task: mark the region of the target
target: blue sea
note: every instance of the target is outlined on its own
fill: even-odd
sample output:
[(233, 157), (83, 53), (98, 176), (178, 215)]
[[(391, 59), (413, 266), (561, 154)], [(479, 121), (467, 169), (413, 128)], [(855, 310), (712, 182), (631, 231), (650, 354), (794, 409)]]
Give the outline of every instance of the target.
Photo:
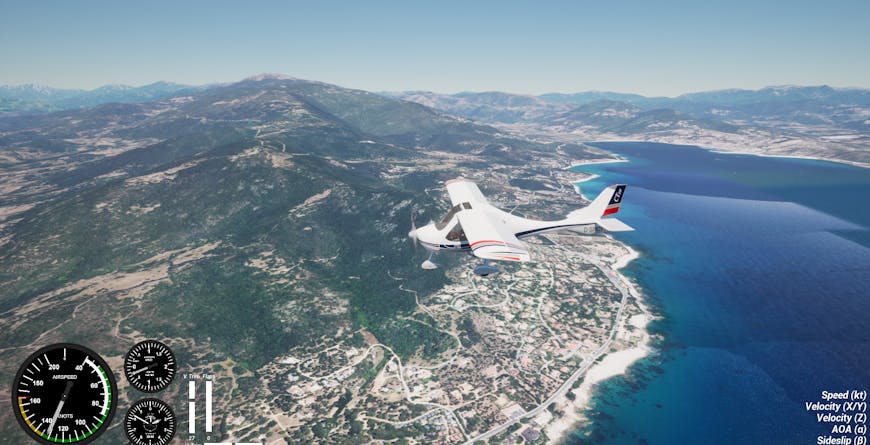
[(716, 153), (694, 147), (647, 143), (594, 143), (631, 161), (578, 167), (601, 177), (580, 184), (583, 194), (593, 196), (609, 184), (625, 182), (628, 186), (619, 217), (637, 230), (616, 235), (644, 255), (624, 270), (642, 286), (651, 307), (661, 318), (649, 327), (656, 336), (656, 354), (635, 364), (627, 374), (601, 383), (588, 412), (592, 425), (570, 435), (568, 444), (815, 444), (818, 436), (831, 434), (830, 425), (817, 423), (814, 413), (805, 410), (805, 401), (820, 401), (820, 391), (870, 390), (870, 170), (830, 162)]

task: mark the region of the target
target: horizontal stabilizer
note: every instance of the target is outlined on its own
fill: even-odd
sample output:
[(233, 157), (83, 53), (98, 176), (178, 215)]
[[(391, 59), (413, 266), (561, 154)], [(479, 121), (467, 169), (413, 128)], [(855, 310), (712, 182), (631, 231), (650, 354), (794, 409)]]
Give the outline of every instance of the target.
[(634, 229), (626, 224), (620, 220), (615, 218), (603, 218), (605, 219), (600, 219), (596, 222), (599, 226), (608, 231), (614, 232), (625, 231), (633, 231)]

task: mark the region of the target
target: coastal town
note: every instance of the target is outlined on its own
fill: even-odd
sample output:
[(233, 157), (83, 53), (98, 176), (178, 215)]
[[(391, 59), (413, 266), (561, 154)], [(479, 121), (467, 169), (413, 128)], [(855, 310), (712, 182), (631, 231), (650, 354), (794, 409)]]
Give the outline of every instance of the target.
[[(559, 439), (581, 421), (595, 383), (625, 371), (627, 366), (648, 353), (649, 336), (644, 328), (650, 317), (633, 282), (618, 271), (638, 254), (613, 238), (599, 234), (559, 234), (528, 240), (532, 255), (541, 260), (485, 278), (474, 275), (469, 267), (461, 266), (448, 270), (452, 283), (432, 295), (419, 295), (407, 288), (417, 301), (417, 310), (407, 319), (442, 332), (444, 349), (431, 354), (418, 354), (406, 361), (364, 329), (349, 336), (343, 333), (299, 354), (289, 353), (260, 371), (260, 390), (267, 400), (229, 415), (229, 436), (256, 438), (267, 443), (283, 443), (288, 435), (295, 440), (353, 437), (355, 432), (365, 431), (378, 441), (409, 443), (547, 443)], [(253, 433), (251, 423), (258, 411), (279, 412), (271, 428)], [(402, 286), (403, 277), (394, 277), (397, 286)]]

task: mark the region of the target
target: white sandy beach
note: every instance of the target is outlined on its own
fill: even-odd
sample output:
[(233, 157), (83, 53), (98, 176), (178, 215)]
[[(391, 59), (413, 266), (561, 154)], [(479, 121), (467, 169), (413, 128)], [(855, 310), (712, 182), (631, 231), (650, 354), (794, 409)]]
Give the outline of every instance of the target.
[(587, 165), (600, 164), (611, 163), (628, 162), (628, 159), (596, 159), (598, 160), (579, 161), (579, 162), (568, 167), (569, 169), (583, 166)]
[(590, 175), (586, 177), (572, 182), (575, 184), (577, 184), (585, 182), (590, 181), (599, 177), (600, 177), (600, 175), (594, 174), (586, 174)]
[(559, 407), (566, 413), (547, 426), (545, 430), (551, 443), (557, 443), (573, 430), (577, 422), (586, 419), (580, 412), (587, 407), (594, 390), (598, 383), (618, 375), (624, 374), (630, 365), (649, 354), (650, 350), (649, 346), (645, 343), (640, 346), (605, 355), (602, 360), (587, 371), (579, 388), (573, 390), (576, 399)]
[[(587, 408), (597, 384), (612, 377), (625, 373), (629, 366), (651, 353), (650, 336), (645, 329), (652, 317), (639, 298), (638, 300), (644, 312), (634, 315), (623, 321), (617, 332), (616, 338), (623, 338), (629, 335), (625, 326), (630, 325), (635, 328), (635, 333), (640, 332), (640, 339), (633, 347), (606, 354), (585, 373), (580, 386), (572, 391), (575, 397), (573, 401), (567, 399), (557, 402), (557, 406), (564, 414), (547, 425), (544, 429), (551, 443), (557, 443), (573, 430), (578, 422), (586, 420), (582, 412)], [(625, 244), (628, 254), (621, 256), (612, 264), (612, 268), (617, 271), (625, 267), (632, 261), (640, 256), (638, 252)], [(624, 282), (628, 284), (631, 296), (638, 298), (640, 294), (634, 284), (624, 277)]]
[[(572, 182), (576, 193), (580, 194), (585, 199), (590, 200), (595, 197), (589, 197), (583, 194), (579, 185), (584, 182), (590, 181), (600, 177), (600, 175), (583, 172), (588, 175), (588, 176)], [(582, 161), (576, 164), (571, 165), (569, 169), (586, 165), (611, 163), (628, 162), (628, 159), (606, 159), (602, 160), (598, 160)]]
[[(822, 157), (797, 154), (767, 153), (761, 150), (763, 149), (749, 150), (742, 148), (752, 143), (750, 142), (742, 141), (738, 144), (729, 144), (719, 141), (712, 143), (709, 141), (701, 141), (690, 139), (664, 139), (632, 137), (623, 137), (612, 139), (597, 139), (593, 141), (586, 141), (590, 143), (601, 142), (649, 142), (666, 144), (692, 146), (713, 152), (725, 154), (741, 154), (765, 157), (786, 158), (802, 159), (824, 161), (850, 165), (865, 168), (870, 168), (870, 164), (864, 162), (854, 161), (830, 157)], [(627, 160), (613, 161), (604, 161), (581, 162), (573, 166), (579, 166), (590, 164), (613, 162), (627, 162)], [(759, 145), (763, 146), (765, 142), (758, 142)]]
[[(625, 246), (630, 252), (620, 257), (612, 264), (612, 268), (618, 271), (620, 269), (625, 267), (632, 261), (639, 258), (640, 256), (639, 252), (630, 247), (626, 245)], [(633, 284), (626, 280), (630, 287), (635, 291)]]
[(726, 150), (717, 148), (710, 148), (700, 147), (715, 153), (728, 154), (740, 154), (764, 157), (801, 159), (808, 160), (822, 161), (849, 165), (864, 168), (870, 168), (870, 164), (861, 162), (838, 159), (817, 157), (813, 156), (799, 155), (771, 154), (753, 151)]

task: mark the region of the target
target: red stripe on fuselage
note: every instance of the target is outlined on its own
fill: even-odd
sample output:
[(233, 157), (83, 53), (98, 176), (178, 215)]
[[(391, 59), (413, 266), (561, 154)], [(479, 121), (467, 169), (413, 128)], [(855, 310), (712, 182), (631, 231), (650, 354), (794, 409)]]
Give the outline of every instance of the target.
[(470, 247), (474, 247), (477, 244), (488, 242), (491, 243), (496, 243), (502, 245), (506, 244), (502, 241), (498, 240), (480, 240), (470, 244)]

